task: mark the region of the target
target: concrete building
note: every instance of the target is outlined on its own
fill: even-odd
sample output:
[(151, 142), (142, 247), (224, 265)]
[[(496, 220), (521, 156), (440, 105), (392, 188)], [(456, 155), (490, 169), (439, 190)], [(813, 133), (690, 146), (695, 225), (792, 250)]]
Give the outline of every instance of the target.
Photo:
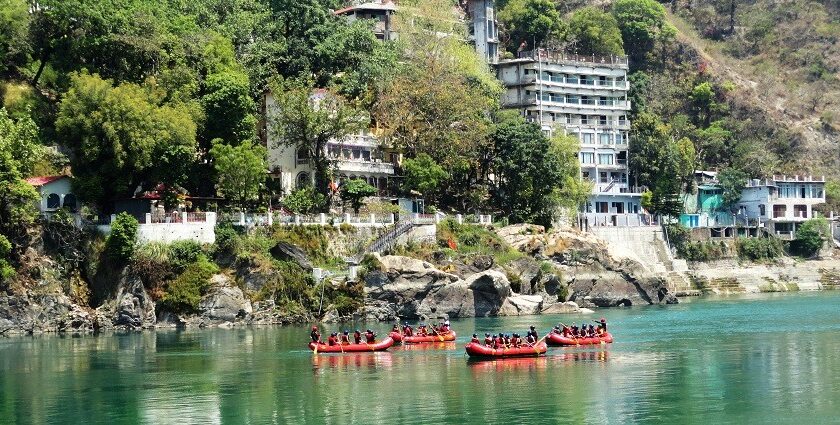
[[(344, 180), (361, 178), (378, 189), (380, 197), (389, 195), (394, 184), (395, 166), (402, 158), (399, 154), (387, 148), (371, 130), (364, 130), (340, 140), (331, 140), (326, 143), (325, 150), (332, 162), (336, 187)], [(268, 166), (270, 175), (280, 183), (283, 193), (287, 194), (297, 188), (314, 184), (315, 179), (314, 171), (306, 148), (298, 150), (293, 147), (280, 145), (272, 136), (273, 131), (267, 131)], [(275, 102), (272, 94), (268, 93), (265, 100), (267, 109), (271, 110)], [(313, 102), (319, 97), (326, 93), (322, 90), (313, 94)]]
[(57, 176), (45, 176), (33, 177), (26, 179), (26, 182), (33, 186), (39, 194), (40, 198), (38, 204), (39, 211), (43, 213), (51, 213), (63, 208), (71, 212), (76, 212), (79, 207), (78, 201), (75, 195), (72, 191), (72, 186), (70, 177), (63, 175)]
[(809, 219), (816, 217), (814, 207), (825, 202), (825, 177), (817, 178), (810, 176), (787, 176), (783, 175), (764, 180), (756, 179), (749, 180), (742, 192), (738, 207), (739, 214), (749, 219), (758, 219), (769, 232), (784, 237), (793, 237), (800, 224)]
[(496, 73), (506, 88), (502, 101), (503, 107), (519, 109), (528, 121), (537, 122), (549, 137), (559, 131), (580, 140), (579, 160), (581, 165), (581, 178), (594, 183), (591, 199), (584, 208), (584, 212), (592, 215), (591, 219), (618, 226), (622, 214), (637, 214), (641, 212), (640, 198), (642, 190), (633, 186), (628, 170), (628, 150), (630, 123), (627, 117), (631, 106), (627, 98), (629, 87), (627, 79), (628, 61), (624, 56), (603, 57), (575, 55), (543, 50), (520, 52), (519, 58), (499, 61)]
[(396, 33), (392, 31), (393, 15), (397, 8), (393, 1), (387, 0), (376, 0), (372, 1), (353, 1), (346, 7), (337, 10), (333, 13), (338, 16), (344, 16), (351, 22), (356, 20), (367, 19), (374, 21), (374, 31), (378, 39), (383, 40), (392, 40), (396, 38)]
[(461, 0), (462, 6), (466, 13), (468, 23), (469, 37), (469, 42), (473, 44), (478, 54), (489, 64), (495, 64), (498, 62), (499, 52), (498, 26), (495, 11), (495, 0)]

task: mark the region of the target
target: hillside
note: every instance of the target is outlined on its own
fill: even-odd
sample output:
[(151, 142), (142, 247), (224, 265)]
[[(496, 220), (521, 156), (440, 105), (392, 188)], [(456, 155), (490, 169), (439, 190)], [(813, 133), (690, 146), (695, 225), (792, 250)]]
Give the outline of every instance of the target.
[(764, 115), (774, 124), (789, 131), (793, 137), (790, 155), (783, 158), (778, 169), (790, 172), (807, 171), (816, 174), (835, 175), (840, 167), (840, 62), (840, 5), (836, 2), (777, 2), (761, 0), (748, 2), (717, 2), (704, 0), (690, 3), (676, 1), (669, 5), (668, 19), (678, 30), (677, 41), (696, 52), (708, 73), (721, 80), (733, 82), (737, 88), (733, 94), (739, 104)]

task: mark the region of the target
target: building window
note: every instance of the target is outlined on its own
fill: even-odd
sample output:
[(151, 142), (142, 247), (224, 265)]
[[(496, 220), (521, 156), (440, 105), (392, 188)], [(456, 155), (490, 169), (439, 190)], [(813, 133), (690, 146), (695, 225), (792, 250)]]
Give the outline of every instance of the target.
[(582, 143), (585, 144), (593, 144), (594, 135), (591, 133), (582, 133)]
[(760, 204), (762, 205), (759, 205), (759, 215), (763, 217), (764, 216), (766, 215), (766, 207), (764, 204)]
[(809, 218), (808, 216), (807, 207), (806, 205), (794, 205), (794, 214), (796, 218)]
[(611, 144), (611, 138), (612, 140), (611, 134), (607, 133), (601, 133), (599, 136), (600, 142), (601, 144), (606, 145)]
[(615, 213), (622, 214), (625, 212), (624, 209), (624, 203), (622, 202), (612, 202), (612, 207)]
[(614, 165), (614, 155), (612, 154), (598, 154), (598, 164), (603, 165)]
[(581, 152), (581, 163), (584, 164), (594, 164), (595, 160), (593, 152)]
[(607, 173), (605, 172), (599, 172), (599, 183), (608, 183)]
[(77, 202), (76, 198), (74, 194), (67, 194), (64, 196), (63, 203), (62, 207), (72, 212), (76, 212), (77, 210)]
[(782, 218), (786, 216), (786, 206), (784, 205), (774, 205), (773, 208), (773, 218)]
[(307, 147), (302, 147), (297, 150), (296, 151), (296, 164), (300, 165), (309, 163), (310, 155)]
[(608, 202), (596, 202), (596, 213), (609, 213), (609, 206)]
[(296, 181), (296, 186), (298, 189), (306, 187), (311, 185), (311, 181), (308, 173), (304, 172), (300, 172), (297, 176)]
[(48, 195), (47, 200), (47, 208), (50, 209), (58, 209), (60, 206), (60, 198), (58, 194), (52, 193)]

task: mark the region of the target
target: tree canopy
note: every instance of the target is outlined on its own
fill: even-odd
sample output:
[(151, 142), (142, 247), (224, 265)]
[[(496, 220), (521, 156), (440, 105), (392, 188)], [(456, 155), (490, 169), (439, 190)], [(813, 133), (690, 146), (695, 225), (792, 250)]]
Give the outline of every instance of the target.
[(621, 31), (616, 20), (612, 15), (594, 7), (585, 7), (574, 12), (569, 21), (569, 31), (568, 36), (575, 51), (580, 54), (587, 55), (624, 55), (624, 50)]

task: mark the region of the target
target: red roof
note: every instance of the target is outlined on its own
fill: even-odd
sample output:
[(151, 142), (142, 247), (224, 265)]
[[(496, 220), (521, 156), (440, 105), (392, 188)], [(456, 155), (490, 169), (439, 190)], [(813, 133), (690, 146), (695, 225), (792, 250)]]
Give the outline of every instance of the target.
[(25, 179), (26, 182), (35, 187), (39, 187), (43, 185), (68, 177), (64, 175), (58, 175), (56, 176), (40, 176), (32, 177)]

